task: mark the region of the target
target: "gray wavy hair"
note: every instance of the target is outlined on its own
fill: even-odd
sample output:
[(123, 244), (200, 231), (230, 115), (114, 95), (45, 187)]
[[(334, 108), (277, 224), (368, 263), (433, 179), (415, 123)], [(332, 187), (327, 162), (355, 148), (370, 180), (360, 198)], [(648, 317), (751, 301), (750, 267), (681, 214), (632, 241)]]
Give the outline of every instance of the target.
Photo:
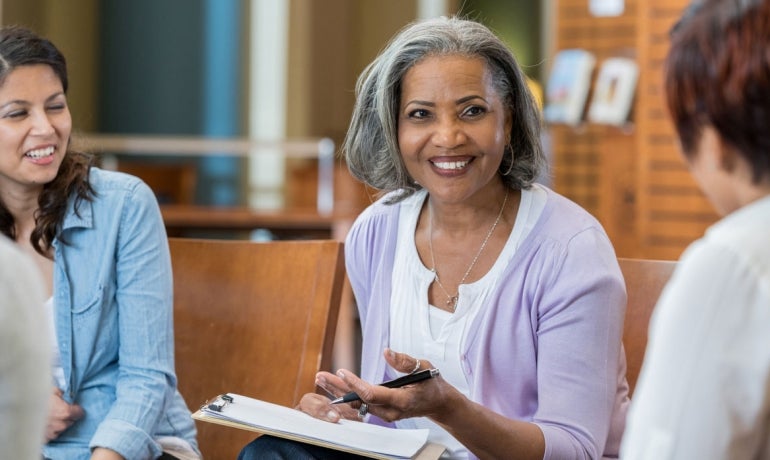
[(369, 64), (359, 77), (356, 86), (356, 101), (350, 125), (343, 144), (343, 152), (352, 175), (369, 186), (384, 192), (403, 190), (390, 201), (398, 202), (422, 188), (409, 175), (403, 162), (398, 145), (398, 118), (402, 81), (408, 70), (424, 58), (445, 55), (459, 55), (482, 58), (491, 72), (494, 86), (513, 118), (509, 142), (498, 170), (505, 184), (515, 189), (527, 189), (547, 167), (540, 139), (541, 120), (539, 109), (527, 85), (525, 77), (512, 53), (498, 37), (482, 24), (466, 19), (441, 17), (409, 24), (395, 36), (373, 62)]

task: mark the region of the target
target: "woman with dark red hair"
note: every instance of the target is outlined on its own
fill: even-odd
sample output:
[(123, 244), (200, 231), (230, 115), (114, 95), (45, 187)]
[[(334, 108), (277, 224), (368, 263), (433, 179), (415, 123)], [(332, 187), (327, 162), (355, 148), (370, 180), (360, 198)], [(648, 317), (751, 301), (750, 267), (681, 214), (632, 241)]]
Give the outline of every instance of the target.
[(693, 3), (672, 32), (672, 45), (666, 61), (666, 90), (668, 106), (679, 137), (686, 162), (705, 195), (723, 217), (684, 253), (677, 269), (659, 301), (650, 326), (650, 336), (644, 364), (629, 415), (621, 452), (624, 459), (770, 459), (770, 246), (770, 0), (707, 0)]

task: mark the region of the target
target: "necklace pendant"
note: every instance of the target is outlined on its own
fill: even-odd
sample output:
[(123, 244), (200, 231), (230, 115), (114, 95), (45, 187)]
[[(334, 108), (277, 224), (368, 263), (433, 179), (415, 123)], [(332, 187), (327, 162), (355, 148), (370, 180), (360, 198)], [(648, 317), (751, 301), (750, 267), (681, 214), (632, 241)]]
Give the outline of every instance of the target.
[(449, 307), (451, 307), (453, 311), (455, 310), (457, 305), (459, 295), (454, 295), (456, 296), (451, 296), (447, 299), (446, 304)]

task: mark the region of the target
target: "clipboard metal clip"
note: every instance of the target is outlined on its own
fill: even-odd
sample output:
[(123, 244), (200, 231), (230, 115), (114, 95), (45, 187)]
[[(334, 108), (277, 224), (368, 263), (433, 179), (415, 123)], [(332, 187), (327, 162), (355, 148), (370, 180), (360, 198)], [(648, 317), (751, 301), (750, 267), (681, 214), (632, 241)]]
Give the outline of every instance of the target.
[(223, 394), (215, 398), (214, 402), (206, 402), (203, 408), (217, 412), (222, 412), (225, 406), (233, 402), (233, 397), (227, 394)]

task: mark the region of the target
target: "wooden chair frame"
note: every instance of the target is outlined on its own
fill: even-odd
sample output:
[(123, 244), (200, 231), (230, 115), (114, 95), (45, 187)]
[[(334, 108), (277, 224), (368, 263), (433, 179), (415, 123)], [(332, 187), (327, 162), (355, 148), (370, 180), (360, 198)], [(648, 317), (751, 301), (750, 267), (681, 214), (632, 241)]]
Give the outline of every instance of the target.
[[(208, 399), (222, 393), (233, 392), (288, 406), (296, 405), (303, 394), (315, 391), (315, 375), (320, 369), (329, 370), (344, 278), (343, 243), (330, 240), (304, 241), (279, 241), (266, 243), (169, 238), (174, 276), (174, 318), (176, 367), (180, 390), (191, 411), (195, 411)], [(198, 421), (198, 441), (204, 456), (210, 458), (235, 458), (242, 447), (254, 437), (252, 433)]]
[(623, 338), (627, 363), (627, 379), (629, 384), (630, 394), (632, 394), (643, 362), (647, 342), (648, 326), (651, 315), (663, 289), (670, 278), (676, 266), (676, 262), (671, 261), (619, 258), (619, 264), (625, 279), (628, 299), (625, 318)]

